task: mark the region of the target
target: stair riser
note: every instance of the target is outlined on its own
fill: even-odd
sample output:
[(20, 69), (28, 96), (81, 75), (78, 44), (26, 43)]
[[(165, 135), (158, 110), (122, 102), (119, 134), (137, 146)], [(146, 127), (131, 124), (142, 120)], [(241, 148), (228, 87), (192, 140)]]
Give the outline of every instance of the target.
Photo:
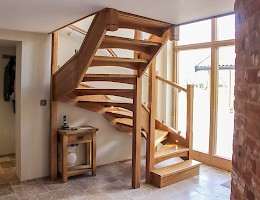
[(187, 169), (184, 171), (178, 173), (163, 177), (160, 177), (159, 175), (152, 173), (152, 184), (153, 184), (158, 187), (164, 187), (169, 185), (186, 179), (197, 175), (199, 174), (199, 166), (195, 166), (195, 167)]
[(183, 153), (173, 154), (166, 155), (164, 156), (159, 158), (155, 158), (155, 164), (157, 164), (171, 158), (178, 157), (187, 157), (188, 156), (188, 152), (181, 152)]

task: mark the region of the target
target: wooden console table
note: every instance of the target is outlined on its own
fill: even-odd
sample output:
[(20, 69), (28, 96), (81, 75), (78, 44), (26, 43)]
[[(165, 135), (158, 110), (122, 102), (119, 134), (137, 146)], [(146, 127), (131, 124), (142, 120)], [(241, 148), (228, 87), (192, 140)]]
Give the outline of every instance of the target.
[[(77, 130), (59, 130), (58, 133), (58, 170), (62, 175), (62, 180), (63, 182), (67, 182), (68, 177), (85, 173), (90, 172), (92, 172), (93, 177), (94, 176), (96, 175), (96, 133), (99, 129), (92, 127), (86, 127), (82, 128), (77, 126)], [(86, 162), (82, 165), (69, 167), (67, 164), (68, 145), (73, 144), (83, 144), (81, 143), (85, 144), (85, 158)]]

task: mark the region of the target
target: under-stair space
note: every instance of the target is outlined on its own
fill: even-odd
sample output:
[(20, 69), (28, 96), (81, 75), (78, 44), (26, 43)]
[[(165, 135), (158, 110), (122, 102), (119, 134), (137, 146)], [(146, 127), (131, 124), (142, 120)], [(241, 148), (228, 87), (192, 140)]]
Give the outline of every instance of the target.
[[(141, 141), (141, 135), (147, 139), (147, 153), (146, 157), (147, 161), (147, 182), (151, 183), (159, 187), (162, 187), (198, 174), (199, 170), (199, 163), (190, 158), (192, 131), (192, 87), (182, 89), (187, 93), (188, 103), (187, 133), (185, 139), (174, 129), (157, 120), (155, 108), (156, 98), (155, 89), (157, 81), (154, 62), (157, 55), (169, 39), (174, 40), (176, 35), (174, 26), (170, 24), (134, 15), (111, 9), (104, 9), (96, 13), (89, 30), (84, 30), (74, 25), (67, 26), (85, 37), (79, 51), (57, 71), (53, 75), (53, 101), (59, 101), (85, 109), (100, 113), (118, 130), (132, 135), (133, 139), (133, 161), (132, 184), (133, 188), (140, 187), (140, 160), (141, 154), (140, 149)], [(142, 77), (148, 69), (149, 71), (149, 107), (143, 105), (141, 100), (142, 88)], [(183, 158), (183, 162), (162, 168), (155, 168), (155, 165), (161, 162), (175, 157), (179, 157)], [(133, 31), (133, 38), (127, 38), (111, 35), (122, 29), (128, 29)], [(131, 51), (132, 57), (119, 57), (116, 51), (117, 49)], [(102, 56), (97, 53), (101, 50), (107, 50), (110, 56)], [(146, 33), (146, 39), (142, 38), (142, 32)], [(51, 146), (55, 148), (55, 140)], [(115, 67), (122, 70), (115, 70)]]

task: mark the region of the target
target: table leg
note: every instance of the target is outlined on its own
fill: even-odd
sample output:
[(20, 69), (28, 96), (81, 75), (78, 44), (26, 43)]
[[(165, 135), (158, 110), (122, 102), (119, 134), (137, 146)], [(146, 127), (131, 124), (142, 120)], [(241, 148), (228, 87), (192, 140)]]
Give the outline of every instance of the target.
[(67, 182), (68, 176), (67, 161), (67, 150), (68, 140), (68, 136), (63, 136), (62, 139), (62, 179), (63, 183)]
[(92, 144), (92, 157), (91, 155), (92, 163), (92, 170), (93, 168), (92, 175), (95, 176), (96, 176), (96, 132), (94, 132), (93, 135), (93, 140), (91, 144)]
[(90, 142), (89, 142), (85, 144), (85, 150), (86, 152), (85, 153), (86, 165), (90, 165), (91, 150), (90, 146)]

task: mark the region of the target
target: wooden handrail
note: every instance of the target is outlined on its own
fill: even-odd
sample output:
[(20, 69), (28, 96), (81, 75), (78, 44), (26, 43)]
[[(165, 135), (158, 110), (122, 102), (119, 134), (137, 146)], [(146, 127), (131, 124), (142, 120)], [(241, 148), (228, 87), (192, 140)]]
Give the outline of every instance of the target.
[(175, 83), (171, 81), (165, 79), (157, 75), (156, 74), (156, 79), (157, 79), (172, 86), (173, 87), (185, 92), (187, 92), (187, 89), (183, 87), (182, 87)]

